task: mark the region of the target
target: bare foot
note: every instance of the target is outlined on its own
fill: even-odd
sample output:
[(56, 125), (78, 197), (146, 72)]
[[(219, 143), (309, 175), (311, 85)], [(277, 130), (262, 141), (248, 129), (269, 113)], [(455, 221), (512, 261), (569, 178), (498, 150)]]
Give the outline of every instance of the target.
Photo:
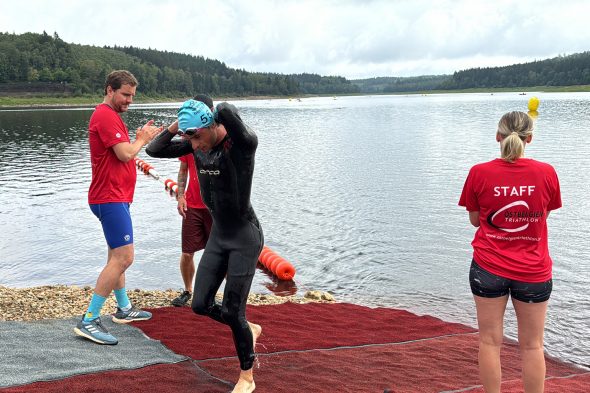
[(261, 326), (250, 322), (248, 322), (250, 328), (252, 332), (253, 340), (253, 349), (255, 353), (255, 351), (256, 343), (258, 338), (261, 334), (262, 330)]
[[(255, 389), (255, 384), (253, 378), (253, 371), (251, 367), (249, 370), (242, 370), (238, 381), (234, 387), (231, 393), (252, 393)], [(250, 322), (248, 322), (250, 328), (252, 333), (253, 341), (253, 350), (255, 354), (256, 341), (261, 334), (262, 330), (261, 326)]]
[(252, 369), (240, 372), (240, 377), (233, 390), (232, 389), (232, 393), (252, 393), (255, 389), (255, 385), (252, 374)]

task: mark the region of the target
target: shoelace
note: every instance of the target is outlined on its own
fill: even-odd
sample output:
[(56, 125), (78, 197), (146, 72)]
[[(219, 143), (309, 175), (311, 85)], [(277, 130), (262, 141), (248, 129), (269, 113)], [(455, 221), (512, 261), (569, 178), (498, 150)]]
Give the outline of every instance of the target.
[(101, 321), (100, 318), (97, 318), (95, 321), (95, 323), (98, 328), (101, 332), (106, 333), (107, 331), (105, 327), (103, 326)]

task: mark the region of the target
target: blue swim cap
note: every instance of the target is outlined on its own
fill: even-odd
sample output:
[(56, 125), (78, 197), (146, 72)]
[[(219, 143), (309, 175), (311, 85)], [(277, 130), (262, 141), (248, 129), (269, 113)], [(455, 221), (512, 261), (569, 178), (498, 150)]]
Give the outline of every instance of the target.
[(189, 100), (185, 101), (178, 111), (178, 123), (179, 129), (185, 131), (188, 129), (195, 129), (209, 127), (213, 122), (213, 115), (211, 111), (205, 103), (190, 98)]

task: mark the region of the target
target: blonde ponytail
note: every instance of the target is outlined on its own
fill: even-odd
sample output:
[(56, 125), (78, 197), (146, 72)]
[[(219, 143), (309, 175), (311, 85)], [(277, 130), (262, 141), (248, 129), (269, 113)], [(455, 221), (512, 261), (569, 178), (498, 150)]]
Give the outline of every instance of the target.
[(513, 162), (524, 155), (525, 144), (527, 139), (533, 132), (533, 121), (528, 114), (518, 111), (513, 111), (503, 115), (498, 124), (498, 133), (502, 136), (501, 147), (501, 155), (503, 159), (509, 162)]

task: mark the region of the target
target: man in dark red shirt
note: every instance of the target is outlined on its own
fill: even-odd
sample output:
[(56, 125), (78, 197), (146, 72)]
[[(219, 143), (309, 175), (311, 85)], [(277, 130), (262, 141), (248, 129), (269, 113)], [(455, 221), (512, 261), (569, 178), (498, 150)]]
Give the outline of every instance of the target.
[(127, 323), (137, 320), (145, 320), (151, 318), (151, 313), (132, 307), (125, 290), (125, 271), (132, 263), (134, 258), (133, 231), (129, 207), (133, 199), (136, 180), (136, 171), (133, 159), (141, 149), (153, 139), (161, 130), (150, 121), (137, 130), (135, 142), (130, 141), (128, 130), (119, 113), (126, 112), (135, 95), (138, 82), (130, 72), (120, 69), (109, 74), (106, 80), (103, 103), (97, 106), (89, 122), (89, 140), (92, 169), (92, 179), (88, 195), (88, 200), (91, 210), (101, 222), (108, 247), (108, 255), (107, 264), (98, 277), (93, 295), (88, 309), (74, 330), (76, 334), (100, 344), (114, 345), (118, 342), (101, 323), (100, 312), (106, 300), (114, 289), (118, 307), (112, 321), (119, 323)]
[[(195, 161), (192, 154), (188, 154), (179, 158), (180, 164), (177, 181), (178, 186), (177, 197), (177, 207), (179, 214), (183, 217), (182, 222), (181, 242), (182, 252), (180, 260), (180, 269), (184, 286), (184, 290), (179, 296), (172, 300), (172, 305), (178, 307), (186, 305), (192, 296), (193, 286), (193, 279), (195, 272), (194, 253), (205, 248), (208, 239), (211, 232), (212, 218), (201, 197), (200, 188)], [(207, 94), (197, 94), (194, 99), (205, 104), (213, 111), (213, 100)]]

